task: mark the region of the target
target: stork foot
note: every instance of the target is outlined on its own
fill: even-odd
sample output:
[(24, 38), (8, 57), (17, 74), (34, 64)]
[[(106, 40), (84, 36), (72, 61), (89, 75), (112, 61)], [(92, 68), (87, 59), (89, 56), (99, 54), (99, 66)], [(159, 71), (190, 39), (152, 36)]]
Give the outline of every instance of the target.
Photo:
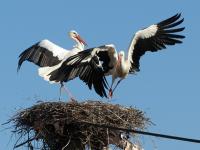
[(69, 102), (76, 103), (78, 102), (74, 97), (70, 97)]
[(69, 96), (69, 101), (72, 102), (78, 102), (76, 100), (67, 87), (63, 85), (65, 84), (61, 83), (60, 92), (59, 101), (61, 99), (61, 95), (62, 89), (66, 94), (67, 92), (68, 98)]
[(109, 95), (108, 93), (110, 99), (111, 99), (113, 95), (113, 91), (110, 87), (109, 91)]

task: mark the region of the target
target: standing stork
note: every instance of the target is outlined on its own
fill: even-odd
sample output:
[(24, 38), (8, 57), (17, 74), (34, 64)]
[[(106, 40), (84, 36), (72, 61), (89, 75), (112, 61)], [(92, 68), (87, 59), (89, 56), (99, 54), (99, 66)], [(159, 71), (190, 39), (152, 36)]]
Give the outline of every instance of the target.
[[(19, 71), (24, 61), (28, 61), (33, 63), (39, 66), (38, 73), (43, 78), (51, 83), (56, 83), (49, 80), (49, 73), (50, 73), (56, 69), (58, 69), (67, 58), (78, 53), (78, 52), (83, 51), (85, 46), (87, 46), (86, 42), (84, 41), (76, 31), (72, 30), (68, 33), (70, 35), (68, 36), (76, 42), (76, 45), (73, 46), (72, 50), (67, 50), (61, 47), (46, 39), (43, 40), (33, 45), (29, 48), (22, 52), (19, 56), (18, 66), (17, 71)], [(62, 82), (58, 82), (61, 84), (60, 90), (60, 94), (61, 94), (61, 90), (63, 86), (63, 84)]]
[[(85, 50), (77, 54), (70, 57), (63, 63), (61, 67), (53, 71), (50, 78), (51, 81), (57, 81), (65, 82), (78, 76), (82, 80), (88, 85), (90, 90), (93, 86), (98, 95), (107, 97), (105, 90), (107, 87), (107, 82), (104, 76), (112, 75), (112, 82), (109, 91), (109, 97), (112, 97), (114, 91), (119, 83), (129, 75), (127, 74), (133, 74), (139, 71), (139, 62), (141, 57), (148, 51), (155, 52), (166, 48), (166, 45), (174, 45), (182, 42), (181, 40), (186, 36), (176, 34), (184, 30), (184, 27), (176, 28), (179, 25), (185, 20), (180, 18), (182, 14), (177, 14), (169, 18), (156, 24), (154, 24), (144, 29), (140, 30), (135, 33), (128, 49), (128, 54), (125, 59), (125, 52), (121, 51), (117, 54), (115, 47), (113, 44), (97, 47)], [(118, 77), (119, 79), (113, 89), (114, 82)]]

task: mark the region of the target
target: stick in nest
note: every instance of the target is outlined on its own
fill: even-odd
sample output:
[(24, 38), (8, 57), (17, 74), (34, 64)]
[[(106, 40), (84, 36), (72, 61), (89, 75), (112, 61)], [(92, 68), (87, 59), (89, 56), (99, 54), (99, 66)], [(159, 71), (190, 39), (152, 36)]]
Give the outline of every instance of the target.
[[(65, 150), (76, 149), (83, 150), (87, 147), (91, 147), (91, 149), (100, 150), (104, 147), (108, 147), (110, 143), (111, 144), (121, 148), (119, 144), (121, 140), (120, 135), (123, 132), (105, 128), (98, 127), (91, 124), (105, 125), (114, 126), (112, 127), (128, 128), (144, 130), (151, 121), (147, 118), (146, 118), (143, 112), (135, 108), (129, 107), (125, 107), (118, 105), (114, 105), (109, 103), (105, 103), (98, 101), (85, 101), (79, 103), (67, 102), (69, 103), (61, 102), (46, 102), (35, 105), (27, 109), (25, 109), (17, 113), (11, 120), (14, 123), (16, 134), (23, 134), (25, 137), (24, 133), (30, 134), (31, 138), (24, 141), (19, 144), (17, 142), (15, 147), (20, 147), (24, 145), (33, 141), (42, 141), (41, 147), (45, 150), (49, 149), (54, 150)], [(132, 138), (135, 134), (131, 134)]]

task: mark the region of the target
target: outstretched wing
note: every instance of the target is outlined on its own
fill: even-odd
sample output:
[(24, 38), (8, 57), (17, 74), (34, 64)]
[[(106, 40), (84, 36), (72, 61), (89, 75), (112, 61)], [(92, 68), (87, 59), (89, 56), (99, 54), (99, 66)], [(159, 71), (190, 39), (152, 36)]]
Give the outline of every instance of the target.
[(51, 81), (62, 82), (66, 82), (75, 78), (76, 77), (78, 77), (88, 85), (89, 89), (92, 89), (93, 86), (95, 90), (97, 94), (98, 94), (102, 97), (107, 97), (107, 95), (105, 89), (107, 89), (107, 81), (105, 77), (105, 74), (109, 73), (114, 67), (117, 57), (115, 49), (113, 45), (105, 45), (103, 46), (102, 46), (85, 50), (77, 54), (70, 57), (64, 62), (60, 68), (56, 70), (49, 74), (50, 78)]
[(128, 58), (131, 64), (130, 73), (134, 73), (135, 71), (139, 71), (139, 61), (141, 56), (145, 54), (146, 51), (157, 52), (155, 51), (161, 50), (166, 48), (166, 45), (174, 45), (178, 43), (182, 43), (181, 39), (185, 38), (185, 36), (177, 34), (175, 34), (184, 30), (184, 27), (180, 28), (173, 28), (181, 24), (184, 20), (185, 19), (179, 19), (181, 16), (181, 14), (177, 14), (167, 19), (156, 24), (152, 25), (147, 28), (138, 31), (133, 38), (130, 45), (128, 52)]
[(26, 61), (32, 62), (37, 65), (41, 67), (49, 66), (50, 67), (55, 65), (59, 63), (66, 55), (69, 51), (66, 50), (49, 41), (50, 40), (43, 40), (35, 44), (21, 53), (19, 56), (18, 66), (17, 70), (19, 71), (20, 68), (23, 62)]

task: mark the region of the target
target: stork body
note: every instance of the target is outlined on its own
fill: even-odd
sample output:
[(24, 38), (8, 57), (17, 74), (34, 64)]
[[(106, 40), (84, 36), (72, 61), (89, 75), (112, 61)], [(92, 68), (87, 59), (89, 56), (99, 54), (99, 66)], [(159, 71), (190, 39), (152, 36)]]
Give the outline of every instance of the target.
[[(52, 72), (50, 80), (53, 81), (62, 81), (66, 82), (78, 76), (82, 80), (88, 85), (89, 89), (92, 89), (93, 86), (95, 90), (101, 97), (107, 97), (106, 91), (104, 90), (108, 89), (107, 80), (106, 82), (105, 76), (112, 75), (112, 81), (111, 85), (109, 89), (109, 96), (112, 97), (113, 92), (116, 88), (119, 83), (129, 75), (127, 74), (133, 74), (139, 71), (139, 63), (140, 59), (147, 51), (154, 52), (160, 50), (165, 49), (167, 45), (174, 45), (180, 43), (182, 43), (181, 39), (185, 37), (176, 33), (183, 31), (185, 27), (179, 28), (174, 28), (182, 23), (185, 19), (180, 19), (181, 14), (177, 14), (169, 18), (156, 24), (154, 24), (144, 29), (137, 31), (133, 37), (130, 44), (128, 51), (127, 57), (125, 57), (125, 52), (123, 51), (117, 52), (113, 44), (105, 45), (98, 47), (88, 49), (70, 57), (63, 63), (61, 67)], [(113, 86), (117, 78), (119, 78), (119, 80), (113, 89)]]
[[(55, 83), (56, 82), (52, 82), (48, 79), (50, 78), (49, 74), (56, 69), (58, 69), (67, 58), (78, 53), (79, 52), (84, 50), (84, 46), (87, 45), (84, 41), (76, 31), (73, 30), (69, 32), (69, 37), (75, 41), (76, 43), (71, 50), (67, 50), (61, 47), (46, 39), (39, 42), (33, 45), (29, 48), (22, 52), (19, 56), (18, 66), (17, 70), (19, 71), (24, 61), (28, 61), (33, 63), (38, 66), (39, 66), (38, 73), (43, 78), (51, 83)], [(63, 86), (62, 82), (57, 82), (62, 84), (60, 85)]]
[[(115, 71), (112, 74), (112, 81), (111, 86), (109, 92), (109, 96), (112, 97), (112, 95), (117, 86), (121, 81), (127, 77), (129, 73), (134, 73), (139, 71), (139, 61), (141, 56), (145, 54), (146, 51), (150, 51), (153, 52), (164, 49), (167, 47), (164, 45), (174, 45), (178, 43), (182, 43), (183, 42), (179, 40), (185, 37), (184, 36), (175, 34), (171, 34), (174, 33), (179, 32), (184, 30), (184, 28), (179, 28), (173, 29), (171, 28), (175, 27), (180, 24), (184, 21), (184, 19), (178, 20), (180, 18), (181, 14), (177, 14), (165, 20), (158, 23), (159, 24), (154, 24), (150, 26), (147, 28), (137, 31), (132, 40), (128, 50), (128, 54), (126, 58), (125, 56), (125, 52), (121, 50), (118, 54), (118, 60)], [(113, 90), (112, 86), (117, 78), (120, 78)]]

